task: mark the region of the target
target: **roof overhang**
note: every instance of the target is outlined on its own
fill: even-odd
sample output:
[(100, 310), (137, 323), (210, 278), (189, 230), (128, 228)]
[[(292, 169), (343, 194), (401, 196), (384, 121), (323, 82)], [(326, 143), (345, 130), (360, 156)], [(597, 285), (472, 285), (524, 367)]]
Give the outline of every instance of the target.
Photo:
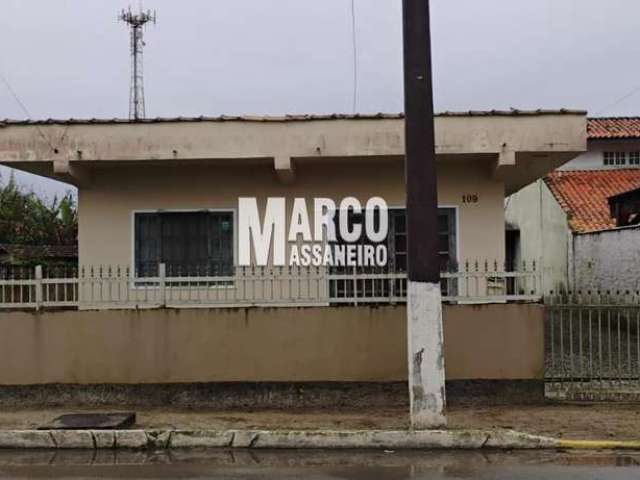
[[(275, 173), (282, 182), (295, 182), (295, 164), (302, 162), (358, 161), (364, 159), (402, 159), (404, 155), (404, 120), (399, 117), (382, 116), (373, 118), (362, 117), (285, 119), (279, 121), (237, 120), (134, 122), (4, 123), (0, 129), (0, 163), (11, 167), (68, 182), (79, 186), (90, 185), (93, 172), (99, 168), (123, 168), (134, 163), (176, 165), (225, 163), (240, 166), (271, 161)], [(575, 157), (586, 150), (586, 116), (583, 112), (564, 112), (517, 115), (448, 115), (435, 117), (437, 161), (447, 162), (470, 158), (491, 159), (495, 178), (504, 181), (507, 194), (514, 192)]]

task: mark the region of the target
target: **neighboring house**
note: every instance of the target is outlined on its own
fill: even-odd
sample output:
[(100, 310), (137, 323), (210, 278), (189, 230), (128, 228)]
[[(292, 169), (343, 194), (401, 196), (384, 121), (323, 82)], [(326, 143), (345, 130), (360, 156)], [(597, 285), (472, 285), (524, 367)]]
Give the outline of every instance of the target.
[(603, 170), (633, 168), (640, 168), (640, 117), (612, 117), (608, 118), (589, 118), (588, 123), (588, 151), (559, 168), (559, 170)]
[(542, 268), (544, 290), (549, 291), (569, 290), (592, 291), (616, 291), (637, 290), (640, 285), (640, 231), (638, 227), (638, 189), (640, 185), (640, 119), (635, 118), (588, 119), (588, 151), (540, 180), (511, 196), (506, 203), (507, 236), (510, 253), (517, 263), (519, 258), (537, 259)]
[(39, 264), (76, 266), (78, 259), (78, 250), (76, 245), (38, 245), (34, 246), (30, 245), (0, 244), (0, 265), (25, 266), (31, 266)]

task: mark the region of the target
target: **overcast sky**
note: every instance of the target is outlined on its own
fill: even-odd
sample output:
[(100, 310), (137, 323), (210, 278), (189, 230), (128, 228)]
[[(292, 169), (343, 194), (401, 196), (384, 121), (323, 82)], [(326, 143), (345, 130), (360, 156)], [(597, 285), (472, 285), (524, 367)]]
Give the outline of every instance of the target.
[[(157, 10), (158, 24), (145, 29), (145, 85), (147, 116), (188, 116), (229, 114), (352, 113), (353, 61), (350, 0), (144, 0), (144, 7)], [(593, 115), (631, 115), (640, 114), (640, 2), (636, 0), (432, 0), (435, 100), (437, 110), (458, 110), (504, 108), (581, 108)], [(116, 21), (117, 12), (130, 4), (125, 0), (2, 0), (0, 7), (0, 70), (34, 118), (124, 117), (128, 116), (129, 42), (126, 26)], [(401, 112), (403, 103), (402, 86), (401, 0), (355, 0), (357, 32), (358, 112)], [(0, 83), (0, 118), (23, 118), (27, 117), (4, 84)], [(69, 187), (26, 175), (17, 176), (22, 184), (46, 195), (65, 191)], [(0, 171), (6, 180), (8, 169)]]

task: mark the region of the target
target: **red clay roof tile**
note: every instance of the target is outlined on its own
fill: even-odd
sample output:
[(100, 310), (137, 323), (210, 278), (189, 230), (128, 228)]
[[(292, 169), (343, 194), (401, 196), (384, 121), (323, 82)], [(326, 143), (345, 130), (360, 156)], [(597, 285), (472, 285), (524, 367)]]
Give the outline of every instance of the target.
[(640, 117), (612, 117), (608, 118), (592, 118), (588, 119), (587, 127), (589, 139), (625, 139), (640, 138)]
[(618, 170), (576, 171), (555, 171), (545, 177), (546, 184), (563, 210), (567, 213), (569, 226), (574, 232), (582, 233), (592, 231), (609, 229), (617, 227), (615, 221), (610, 215), (610, 211), (607, 199), (614, 195), (638, 188), (640, 188), (640, 169), (616, 169)]

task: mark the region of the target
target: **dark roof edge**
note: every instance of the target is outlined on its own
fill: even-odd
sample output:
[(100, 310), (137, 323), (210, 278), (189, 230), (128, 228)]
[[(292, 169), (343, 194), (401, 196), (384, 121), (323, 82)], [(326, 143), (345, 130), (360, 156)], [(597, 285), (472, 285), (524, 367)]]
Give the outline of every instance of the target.
[(638, 167), (628, 166), (624, 168), (612, 168), (606, 169), (602, 168), (598, 169), (582, 169), (560, 170), (555, 170), (546, 174), (543, 178), (545, 181), (548, 177), (555, 176), (568, 176), (573, 174), (582, 173), (591, 173), (614, 172), (635, 172), (639, 171)]
[(640, 116), (605, 116), (603, 117), (588, 117), (588, 120), (592, 120), (596, 121), (601, 120), (608, 120), (606, 121), (613, 120), (640, 120)]
[(590, 141), (595, 141), (610, 142), (624, 140), (631, 140), (640, 139), (640, 135), (624, 135), (613, 137), (603, 137), (591, 136), (589, 135), (587, 139)]
[[(220, 116), (178, 117), (157, 117), (139, 120), (121, 119), (122, 118), (102, 119), (95, 118), (89, 119), (56, 119), (26, 120), (5, 119), (0, 121), (0, 126), (13, 125), (39, 125), (62, 124), (66, 125), (83, 124), (139, 124), (162, 123), (193, 122), (289, 122), (335, 120), (364, 120), (387, 119), (404, 119), (404, 113), (378, 113), (376, 114), (353, 114), (303, 115), (266, 116), (230, 116), (224, 115)], [(458, 112), (448, 111), (437, 113), (436, 117), (476, 117), (499, 116), (531, 116), (554, 115), (587, 115), (587, 111), (566, 109), (548, 110), (543, 109), (533, 110), (521, 110), (513, 109), (509, 110), (466, 111)]]
[(640, 229), (640, 225), (628, 225), (619, 227), (617, 226), (609, 228), (592, 230), (582, 231), (573, 231), (577, 235), (582, 235), (597, 234), (615, 231), (629, 230), (634, 229)]

